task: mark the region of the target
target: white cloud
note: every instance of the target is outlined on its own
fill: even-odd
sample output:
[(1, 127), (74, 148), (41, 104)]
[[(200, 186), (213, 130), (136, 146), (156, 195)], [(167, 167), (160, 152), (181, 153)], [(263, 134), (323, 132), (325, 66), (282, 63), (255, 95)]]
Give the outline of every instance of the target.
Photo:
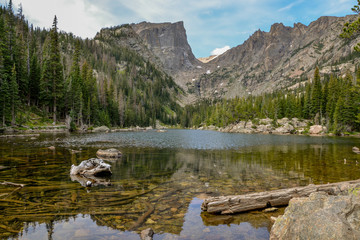
[(23, 13), (28, 20), (36, 26), (48, 28), (51, 28), (55, 14), (58, 19), (58, 25), (59, 29), (67, 32), (71, 32), (76, 35), (85, 38), (93, 38), (98, 31), (103, 27), (111, 25), (116, 19), (107, 12), (103, 11), (100, 7), (90, 3), (85, 0), (13, 0), (13, 4), (16, 9), (21, 2), (23, 9)]
[(220, 55), (224, 53), (230, 49), (230, 46), (225, 46), (221, 48), (215, 48), (211, 53), (211, 55)]
[(303, 0), (298, 0), (298, 1), (291, 3), (288, 5), (279, 9), (278, 11), (280, 12), (289, 10), (294, 7), (294, 6), (303, 2)]

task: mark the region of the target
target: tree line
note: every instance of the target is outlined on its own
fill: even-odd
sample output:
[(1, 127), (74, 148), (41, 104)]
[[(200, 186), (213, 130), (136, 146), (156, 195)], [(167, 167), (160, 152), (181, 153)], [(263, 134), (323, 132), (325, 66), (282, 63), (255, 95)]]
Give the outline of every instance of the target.
[(286, 117), (312, 120), (316, 124), (326, 125), (329, 131), (337, 133), (343, 132), (360, 131), (360, 68), (356, 68), (355, 78), (349, 71), (344, 77), (332, 75), (325, 75), (321, 78), (318, 67), (316, 69), (313, 78), (294, 89), (283, 90), (272, 93), (268, 93), (258, 96), (238, 97), (228, 100), (225, 99), (216, 101), (206, 100), (194, 105), (186, 106), (186, 110), (181, 118), (181, 124), (185, 127), (198, 127), (203, 124), (221, 127), (244, 120), (245, 121), (257, 119), (268, 118), (275, 120)]

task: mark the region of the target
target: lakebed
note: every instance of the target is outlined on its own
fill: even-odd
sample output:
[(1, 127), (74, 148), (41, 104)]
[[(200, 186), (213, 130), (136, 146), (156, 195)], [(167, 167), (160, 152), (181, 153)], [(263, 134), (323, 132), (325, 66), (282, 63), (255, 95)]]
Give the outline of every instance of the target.
[[(219, 216), (202, 213), (200, 207), (203, 199), (208, 196), (231, 195), (315, 184), (360, 179), (360, 169), (358, 156), (351, 151), (352, 147), (360, 145), (360, 138), (321, 137), (245, 134), (190, 130), (169, 130), (165, 132), (154, 131), (78, 134), (59, 133), (55, 134), (41, 134), (37, 139), (23, 138), (0, 139), (0, 182), (6, 181), (25, 184), (24, 188), (0, 186), (0, 238), (5, 239), (17, 238), (22, 239), (70, 239), (139, 239), (139, 231), (150, 227), (155, 231), (154, 239), (268, 239), (272, 224), (269, 217), (282, 214), (282, 210), (276, 213), (253, 212), (232, 216)], [(118, 148), (123, 154), (121, 159), (110, 162), (113, 175), (107, 179), (112, 185), (86, 188), (70, 178), (69, 172), (71, 165), (96, 156), (98, 148)]]

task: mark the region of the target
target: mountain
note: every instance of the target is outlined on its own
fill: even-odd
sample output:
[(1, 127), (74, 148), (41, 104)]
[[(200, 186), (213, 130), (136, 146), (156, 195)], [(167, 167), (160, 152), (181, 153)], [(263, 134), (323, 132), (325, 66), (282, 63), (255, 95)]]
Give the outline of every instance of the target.
[(349, 40), (340, 38), (339, 35), (342, 31), (344, 23), (348, 21), (353, 21), (357, 18), (356, 14), (344, 17), (322, 17), (307, 26), (297, 22), (293, 27), (285, 26), (281, 23), (273, 24), (269, 32), (257, 31), (247, 40), (242, 44), (229, 50), (206, 64), (202, 74), (195, 77), (193, 81), (187, 83), (188, 92), (196, 94), (198, 98), (207, 98), (222, 97), (229, 98), (251, 94), (257, 95), (261, 93), (292, 86), (297, 83), (312, 78), (315, 67), (318, 65), (322, 74), (343, 74), (349, 69), (354, 70), (355, 64), (359, 62), (359, 54), (353, 51), (353, 46), (360, 40), (355, 38)]
[[(258, 30), (242, 44), (229, 50), (220, 56), (205, 58), (200, 60), (196, 59), (187, 40), (186, 32), (183, 22), (171, 23), (152, 23), (144, 22), (137, 24), (125, 25), (113, 28), (112, 36), (117, 43), (132, 49), (148, 60), (154, 63), (174, 78), (175, 82), (185, 90), (187, 94), (180, 99), (184, 103), (190, 103), (202, 98), (232, 98), (236, 96), (245, 96), (251, 94), (257, 95), (262, 93), (293, 86), (312, 77), (315, 67), (319, 66), (321, 74), (343, 74), (349, 69), (353, 71), (359, 55), (352, 50), (358, 39), (343, 39), (339, 37), (345, 22), (356, 20), (357, 15), (351, 15), (344, 17), (322, 17), (307, 26), (298, 22), (291, 27), (278, 23), (273, 24), (269, 32)], [(109, 30), (102, 29), (100, 35)]]

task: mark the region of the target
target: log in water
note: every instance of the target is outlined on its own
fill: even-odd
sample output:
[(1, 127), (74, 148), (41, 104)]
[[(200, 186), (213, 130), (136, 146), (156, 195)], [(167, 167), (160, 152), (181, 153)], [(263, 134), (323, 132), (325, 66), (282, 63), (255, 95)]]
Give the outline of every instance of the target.
[(360, 187), (360, 179), (357, 180), (319, 185), (310, 184), (310, 185), (303, 187), (297, 187), (264, 192), (240, 195), (213, 197), (205, 199), (201, 207), (202, 210), (215, 214), (232, 214), (273, 207), (286, 206), (293, 197), (308, 197), (311, 193), (320, 191), (328, 193), (330, 195), (336, 195), (347, 192)]

